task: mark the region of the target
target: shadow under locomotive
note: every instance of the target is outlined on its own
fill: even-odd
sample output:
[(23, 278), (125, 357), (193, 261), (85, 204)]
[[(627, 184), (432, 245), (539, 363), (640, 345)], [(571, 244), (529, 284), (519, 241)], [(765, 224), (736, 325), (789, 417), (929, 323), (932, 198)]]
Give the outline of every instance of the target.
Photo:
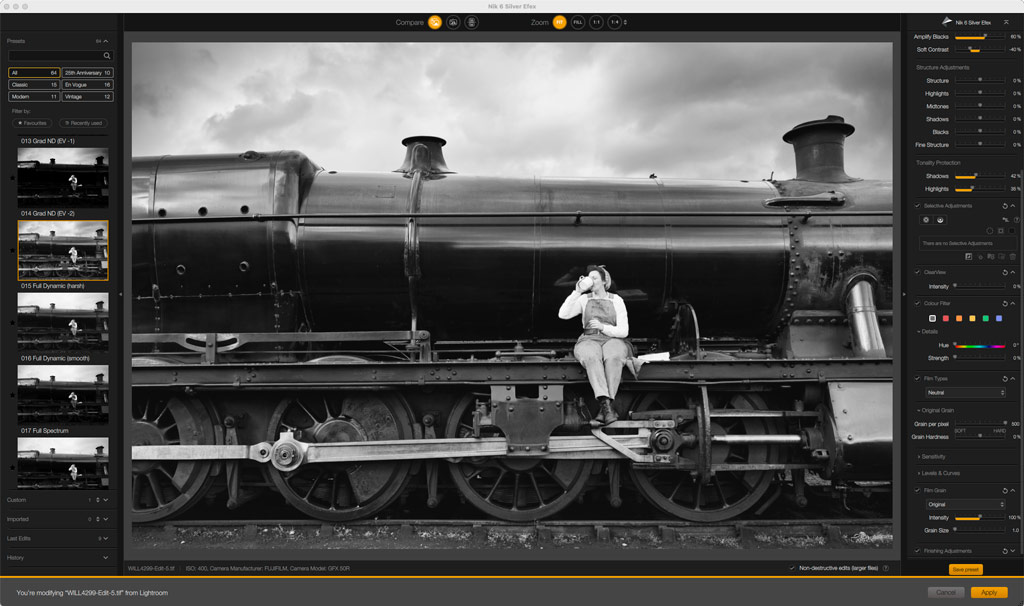
[[(843, 143), (854, 127), (832, 116), (799, 125), (784, 137), (796, 147), (798, 175), (787, 182), (460, 177), (447, 168), (438, 137), (406, 138), (406, 160), (395, 173), (326, 173), (299, 152), (134, 159), (133, 168), (133, 511), (139, 523), (179, 515), (199, 503), (235, 509), (277, 491), (292, 509), (336, 523), (386, 513), (396, 499), (417, 495), (426, 507), (439, 507), (448, 492), (488, 516), (522, 522), (575, 514), (573, 503), (600, 501), (616, 508), (638, 497), (669, 516), (704, 523), (766, 513), (782, 493), (799, 509), (821, 494), (888, 516), (891, 505), (892, 435), (892, 182), (851, 179), (843, 170)], [(638, 353), (667, 353), (624, 381), (615, 403), (623, 420), (602, 427), (591, 421), (596, 408), (584, 373), (571, 354), (576, 332), (555, 313), (583, 267), (604, 262), (615, 275), (630, 314), (631, 340)]]

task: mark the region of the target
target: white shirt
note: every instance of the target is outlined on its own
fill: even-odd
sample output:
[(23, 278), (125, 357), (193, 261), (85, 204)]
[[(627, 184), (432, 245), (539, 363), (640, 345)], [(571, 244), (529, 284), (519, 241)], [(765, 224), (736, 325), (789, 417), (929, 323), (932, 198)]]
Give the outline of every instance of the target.
[[(629, 331), (628, 318), (624, 302), (617, 294), (609, 293), (606, 299), (611, 300), (616, 314), (616, 325), (605, 324), (601, 332), (607, 336), (615, 338), (627, 338)], [(586, 296), (573, 290), (563, 303), (558, 312), (559, 318), (567, 320), (584, 313), (585, 306), (596, 297), (591, 293), (587, 293)]]

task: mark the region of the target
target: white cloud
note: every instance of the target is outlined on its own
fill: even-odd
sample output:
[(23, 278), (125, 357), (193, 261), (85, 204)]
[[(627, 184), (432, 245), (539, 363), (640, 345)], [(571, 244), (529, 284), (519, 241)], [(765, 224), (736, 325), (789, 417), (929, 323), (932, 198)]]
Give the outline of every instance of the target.
[(18, 161), (37, 161), (41, 163), (48, 163), (52, 159), (59, 164), (81, 164), (92, 165), (96, 163), (97, 157), (102, 156), (105, 163), (109, 163), (109, 153), (107, 148), (83, 148), (64, 147), (60, 148), (18, 148)]
[(50, 231), (54, 231), (57, 237), (92, 237), (96, 235), (96, 230), (103, 229), (105, 235), (109, 237), (107, 221), (57, 220), (55, 221), (19, 221), (18, 230), (20, 235), (33, 233), (45, 236), (49, 235)]
[(108, 367), (104, 365), (18, 365), (18, 379), (38, 378), (42, 381), (48, 381), (50, 376), (54, 376), (56, 381), (65, 382), (95, 382), (97, 374), (105, 374), (104, 380), (109, 381)]
[(448, 139), (445, 155), (451, 169), (462, 174), (546, 176), (646, 177), (652, 171), (663, 177), (732, 179), (789, 178), (795, 171), (792, 150), (780, 137), (795, 124), (833, 114), (842, 115), (858, 129), (847, 145), (847, 173), (864, 178), (892, 178), (892, 47), (884, 43), (632, 44), (299, 44), (283, 43), (231, 44), (137, 43), (133, 45), (132, 135), (134, 156), (298, 149), (326, 168), (341, 171), (392, 171), (403, 161), (402, 138), (426, 133)]
[(52, 303), (59, 309), (73, 309), (90, 310), (95, 309), (97, 302), (103, 302), (105, 308), (109, 308), (109, 293), (57, 293), (43, 292), (39, 293), (33, 292), (27, 293), (18, 293), (18, 306), (38, 306), (45, 309)]

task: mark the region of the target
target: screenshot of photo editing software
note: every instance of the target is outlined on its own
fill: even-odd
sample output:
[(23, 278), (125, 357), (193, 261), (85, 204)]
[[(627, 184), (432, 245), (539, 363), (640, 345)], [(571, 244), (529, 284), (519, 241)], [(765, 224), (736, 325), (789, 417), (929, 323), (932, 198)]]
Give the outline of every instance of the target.
[(1023, 603), (1021, 210), (1024, 205), (1024, 13), (1018, 0), (941, 2), (923, 12), (883, 3), (837, 6), (725, 4), (500, 2), (395, 3), (0, 0), (0, 64), (6, 83), (0, 106), (0, 378), (0, 603), (21, 604), (469, 603), (930, 604), (935, 598)]

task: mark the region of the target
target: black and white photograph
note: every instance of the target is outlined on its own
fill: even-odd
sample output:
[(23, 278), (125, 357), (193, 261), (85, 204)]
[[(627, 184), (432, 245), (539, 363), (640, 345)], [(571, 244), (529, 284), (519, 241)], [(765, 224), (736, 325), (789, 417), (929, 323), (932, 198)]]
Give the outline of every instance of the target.
[(47, 423), (72, 424), (106, 424), (109, 420), (109, 374), (107, 365), (48, 364), (44, 365), (21, 364), (18, 369), (17, 412), (19, 424)]
[(41, 292), (18, 292), (17, 338), (19, 351), (35, 351), (53, 353), (105, 352), (109, 350), (109, 293), (68, 292)]
[(105, 490), (109, 488), (109, 461), (108, 438), (102, 437), (75, 438), (67, 437), (20, 437), (17, 442), (17, 490)]
[(138, 548), (483, 549), (883, 549), (892, 548), (893, 410), (893, 47), (887, 43), (765, 43), (600, 44), (134, 43), (132, 53), (133, 230), (131, 423), (134, 542)]
[(17, 194), (19, 208), (107, 208), (109, 200), (109, 153), (107, 148), (64, 147), (50, 148), (27, 147), (18, 149)]
[(20, 281), (107, 281), (109, 276), (108, 267), (108, 220), (56, 220), (48, 221), (20, 220), (18, 224), (18, 277)]

